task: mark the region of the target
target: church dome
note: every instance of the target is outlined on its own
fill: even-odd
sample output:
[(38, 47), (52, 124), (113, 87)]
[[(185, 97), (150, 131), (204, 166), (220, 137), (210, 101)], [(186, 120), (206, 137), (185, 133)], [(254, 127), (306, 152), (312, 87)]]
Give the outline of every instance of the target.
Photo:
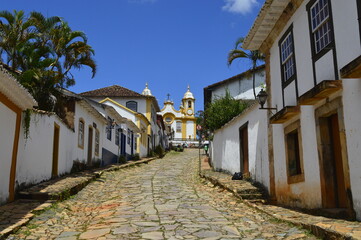
[(190, 87), (188, 84), (188, 89), (186, 93), (184, 95), (183, 99), (194, 99), (193, 93), (191, 92), (190, 91)]
[(148, 83), (146, 83), (146, 86), (142, 93), (142, 95), (148, 96), (152, 96), (151, 90), (148, 88)]

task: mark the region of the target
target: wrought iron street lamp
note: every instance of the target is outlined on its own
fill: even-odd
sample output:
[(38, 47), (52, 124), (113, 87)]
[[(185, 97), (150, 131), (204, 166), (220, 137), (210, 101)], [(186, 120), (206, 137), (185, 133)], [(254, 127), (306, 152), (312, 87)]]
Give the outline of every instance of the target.
[(262, 90), (258, 93), (257, 97), (258, 101), (261, 106), (262, 107), (258, 109), (267, 110), (277, 110), (277, 108), (264, 108), (264, 105), (267, 100), (268, 96), (267, 92), (265, 91), (263, 90), (265, 89), (260, 89)]

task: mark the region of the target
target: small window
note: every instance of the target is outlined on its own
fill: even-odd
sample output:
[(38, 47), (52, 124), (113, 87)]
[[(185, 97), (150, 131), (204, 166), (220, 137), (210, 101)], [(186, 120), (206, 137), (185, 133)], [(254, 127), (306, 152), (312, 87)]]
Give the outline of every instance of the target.
[(178, 121), (177, 123), (176, 121), (176, 131), (178, 132), (182, 132), (182, 122)]
[(80, 119), (79, 121), (78, 132), (78, 147), (83, 148), (84, 148), (84, 129), (85, 123), (84, 125), (84, 120)]
[(172, 122), (172, 118), (170, 117), (166, 117), (165, 121), (168, 123), (171, 123)]
[(311, 6), (310, 11), (311, 30), (312, 34), (312, 39), (314, 47), (315, 54), (319, 53), (322, 50), (327, 46), (333, 41), (333, 35), (331, 29), (332, 29), (330, 15), (329, 4), (329, 0), (318, 0)]
[(294, 131), (287, 134), (287, 144), (288, 160), (288, 164), (289, 176), (293, 176), (301, 174), (300, 154), (299, 147), (298, 132), (299, 131), (295, 130)]
[(97, 128), (95, 131), (95, 155), (98, 156), (99, 156), (99, 131)]
[(287, 167), (288, 183), (294, 183), (304, 181), (303, 168), (302, 155), (302, 151), (300, 129), (299, 121), (292, 124), (285, 129), (285, 137), (286, 151)]
[(188, 101), (188, 108), (192, 108), (192, 102), (190, 101)]
[(291, 78), (295, 73), (295, 67), (293, 55), (294, 54), (293, 47), (293, 38), (291, 33), (289, 33), (281, 44), (281, 58), (283, 77), (285, 82)]
[(130, 101), (126, 102), (126, 107), (130, 109), (135, 112), (137, 112), (137, 102), (135, 101)]
[(280, 62), (281, 68), (281, 72), (282, 86), (285, 87), (294, 80), (296, 79), (296, 66), (295, 62), (294, 41), (293, 35), (292, 28), (293, 30), (293, 25), (291, 25), (280, 40), (279, 42)]

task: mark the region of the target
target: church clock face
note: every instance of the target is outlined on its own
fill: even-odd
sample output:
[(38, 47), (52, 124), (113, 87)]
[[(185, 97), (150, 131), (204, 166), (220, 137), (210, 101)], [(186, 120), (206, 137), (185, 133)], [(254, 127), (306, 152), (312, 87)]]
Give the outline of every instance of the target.
[(188, 115), (192, 115), (193, 113), (194, 112), (190, 109), (188, 109), (187, 112)]

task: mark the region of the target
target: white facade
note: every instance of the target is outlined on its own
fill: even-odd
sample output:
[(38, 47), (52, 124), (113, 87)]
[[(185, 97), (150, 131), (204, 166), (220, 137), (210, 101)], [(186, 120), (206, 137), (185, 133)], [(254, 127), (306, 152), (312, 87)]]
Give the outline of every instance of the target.
[(61, 121), (61, 119), (54, 114), (32, 112), (31, 117), (28, 139), (25, 135), (23, 128), (21, 131), (18, 157), (17, 172), (16, 178), (17, 186), (27, 186), (38, 183), (42, 181), (50, 179), (52, 177), (53, 155), (54, 129), (55, 125), (59, 126), (60, 133), (59, 136), (59, 150), (60, 148), (58, 159), (58, 174), (61, 175), (70, 172), (73, 162), (76, 158), (76, 150), (75, 146), (76, 140), (74, 137), (74, 131)]
[[(252, 74), (251, 73), (243, 77), (226, 82), (223, 84), (219, 85), (212, 88), (212, 100), (217, 98), (220, 97), (224, 97), (226, 93), (227, 89), (229, 91), (230, 95), (236, 99), (247, 99), (252, 100), (254, 99)], [(264, 70), (263, 68), (256, 72), (255, 77), (256, 95), (261, 89), (261, 85), (265, 85), (265, 81)]]
[(233, 119), (221, 128), (215, 131), (212, 143), (211, 153), (212, 165), (216, 170), (224, 170), (231, 173), (240, 172), (245, 172), (241, 165), (240, 147), (242, 140), (240, 140), (240, 134), (239, 129), (246, 128), (247, 133), (248, 157), (248, 170), (253, 180), (263, 184), (267, 188), (269, 188), (268, 147), (268, 143), (266, 115), (266, 111), (259, 111), (257, 102), (255, 104)]
[(9, 191), (10, 171), (12, 163), (13, 146), (14, 142), (16, 125), (15, 126), (16, 120), (16, 113), (14, 112), (6, 106), (0, 102), (0, 118), (1, 122), (0, 126), (0, 130), (4, 137), (1, 138), (0, 143), (0, 157), (1, 161), (0, 176), (0, 203), (6, 202), (9, 196)]
[(23, 111), (37, 105), (36, 101), (32, 97), (27, 90), (23, 88), (11, 74), (9, 74), (0, 64), (0, 131), (2, 135), (0, 142), (0, 204), (5, 202), (14, 200), (15, 192), (16, 170), (18, 160), (18, 156), (20, 133), (22, 129), (21, 119), (23, 114), (22, 111)]
[[(342, 1), (334, 0), (324, 1), (329, 15), (318, 15), (324, 17), (319, 25), (309, 24), (312, 14), (312, 9), (321, 2), (315, 0), (305, 1), (286, 6), (290, 1), (267, 0), (245, 41), (244, 48), (259, 49), (267, 54), (270, 69), (268, 83), (270, 83), (268, 107), (277, 107), (278, 113), (270, 119), (271, 123), (270, 128), (272, 139), (274, 170), (269, 182), (273, 182), (274, 196), (280, 204), (304, 208), (346, 208), (349, 214), (356, 213), (357, 219), (361, 220), (361, 180), (360, 176), (361, 164), (359, 160), (361, 139), (359, 134), (361, 130), (360, 124), (361, 110), (358, 106), (360, 102), (361, 75), (356, 75), (356, 79), (342, 78), (341, 69), (358, 59), (361, 54), (360, 26), (358, 20), (358, 1)], [(280, 54), (286, 38), (291, 34), (293, 38), (292, 54), (290, 59), (294, 59), (295, 71), (290, 78), (285, 80), (283, 64)], [(282, 11), (273, 13), (274, 20), (267, 21), (268, 14), (275, 11), (278, 4), (289, 8), (290, 18), (286, 20), (280, 19)], [(313, 32), (328, 26), (328, 30), (321, 41), (323, 45), (317, 45), (317, 39)], [(295, 160), (299, 166), (295, 175), (290, 173), (292, 166), (288, 165), (290, 160), (295, 156), (300, 160)], [(295, 114), (288, 115), (283, 112), (288, 105)], [(296, 133), (298, 137), (298, 145), (289, 141)], [(279, 32), (272, 32), (273, 26), (278, 21)], [(354, 69), (360, 69), (360, 65), (355, 64)], [(294, 155), (294, 145), (299, 153)]]

